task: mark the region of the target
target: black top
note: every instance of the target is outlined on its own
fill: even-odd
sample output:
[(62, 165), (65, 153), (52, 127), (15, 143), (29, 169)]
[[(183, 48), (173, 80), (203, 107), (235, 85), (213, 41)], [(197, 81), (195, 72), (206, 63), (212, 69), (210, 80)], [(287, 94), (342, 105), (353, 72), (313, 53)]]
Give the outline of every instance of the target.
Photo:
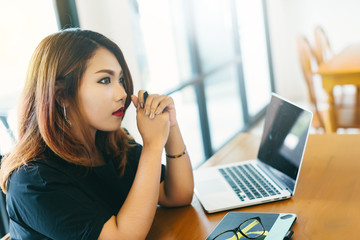
[[(11, 239), (93, 239), (97, 239), (105, 222), (118, 213), (129, 192), (135, 177), (142, 149), (140, 144), (130, 147), (127, 156), (127, 164), (124, 176), (120, 177), (117, 168), (110, 159), (104, 166), (88, 168), (88, 172), (78, 166), (67, 162), (56, 156), (32, 162), (27, 166), (22, 166), (19, 171), (14, 171), (9, 179), (6, 200), (8, 213), (10, 217), (10, 233)], [(166, 166), (162, 165), (161, 182), (164, 178)]]

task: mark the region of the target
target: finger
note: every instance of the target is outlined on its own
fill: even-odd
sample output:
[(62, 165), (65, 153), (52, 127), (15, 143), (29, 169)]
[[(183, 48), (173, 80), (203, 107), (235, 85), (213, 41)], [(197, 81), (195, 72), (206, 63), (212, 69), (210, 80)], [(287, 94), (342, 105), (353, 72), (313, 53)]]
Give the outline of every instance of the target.
[[(162, 95), (158, 96), (159, 97), (153, 99), (150, 109), (150, 118), (153, 119), (157, 113), (158, 110), (157, 110), (159, 106), (162, 102), (164, 102), (167, 97), (166, 95)], [(162, 112), (161, 110), (160, 112)]]
[(151, 105), (150, 111), (150, 115), (154, 116), (159, 113), (156, 112), (161, 112), (163, 111), (158, 111), (158, 107), (165, 101), (166, 101), (167, 96), (165, 95), (159, 95), (158, 97), (153, 99), (153, 101)]
[(150, 111), (153, 100), (155, 98), (160, 95), (156, 94), (150, 94), (152, 95), (148, 95), (146, 102), (144, 104), (144, 109), (145, 115), (150, 116)]
[(151, 96), (150, 94), (146, 102), (144, 107), (145, 111), (145, 114), (151, 118), (152, 120), (155, 116), (155, 111), (160, 102), (162, 98), (163, 97), (157, 94), (152, 94)]
[(169, 122), (170, 120), (169, 116), (170, 118), (170, 116), (168, 112), (163, 112), (162, 114), (166, 117)]
[(137, 108), (138, 109), (139, 100), (138, 99), (135, 95), (131, 95), (131, 99), (136, 109)]
[(174, 103), (172, 98), (168, 96), (165, 96), (165, 97), (159, 104), (155, 112), (156, 116), (157, 115), (163, 112), (168, 106), (173, 105), (174, 105)]

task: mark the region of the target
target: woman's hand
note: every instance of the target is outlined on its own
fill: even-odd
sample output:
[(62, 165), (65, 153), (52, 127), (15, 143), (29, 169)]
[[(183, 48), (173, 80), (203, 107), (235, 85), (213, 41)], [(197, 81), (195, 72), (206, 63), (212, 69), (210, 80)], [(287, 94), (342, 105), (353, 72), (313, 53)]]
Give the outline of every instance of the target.
[(140, 106), (143, 106), (144, 111), (146, 116), (147, 116), (152, 119), (153, 119), (158, 115), (164, 112), (169, 112), (170, 127), (177, 125), (176, 114), (175, 105), (172, 97), (165, 95), (154, 94), (148, 95), (144, 105), (144, 102), (143, 95), (145, 91), (144, 90), (140, 90), (138, 94), (138, 98)]
[[(132, 94), (132, 101), (137, 109), (137, 123), (138, 129), (142, 137), (144, 146), (149, 146), (157, 148), (163, 148), (168, 139), (170, 123), (169, 118), (169, 114), (167, 111), (161, 112), (155, 115), (149, 115), (151, 105), (149, 106), (147, 114), (145, 108), (141, 108), (140, 106), (143, 105), (143, 91), (139, 91), (139, 98)], [(149, 96), (150, 100), (154, 98)], [(145, 101), (148, 103), (148, 100)]]

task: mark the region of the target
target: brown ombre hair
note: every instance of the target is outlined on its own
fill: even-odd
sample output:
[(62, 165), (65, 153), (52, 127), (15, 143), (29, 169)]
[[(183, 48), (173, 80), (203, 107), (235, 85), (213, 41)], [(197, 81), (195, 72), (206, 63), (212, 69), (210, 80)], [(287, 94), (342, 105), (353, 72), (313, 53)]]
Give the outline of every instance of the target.
[[(129, 70), (120, 48), (113, 42), (101, 34), (91, 31), (74, 28), (60, 31), (45, 38), (38, 46), (33, 54), (29, 65), (24, 88), (19, 103), (18, 114), (18, 128), (19, 132), (18, 141), (12, 152), (3, 158), (0, 171), (0, 182), (2, 190), (6, 193), (7, 189), (7, 181), (13, 171), (30, 162), (45, 157), (45, 151), (50, 150), (63, 159), (74, 164), (86, 166), (92, 166), (93, 162), (94, 149), (98, 149), (104, 153), (111, 156), (119, 167), (120, 173), (123, 174), (126, 163), (126, 155), (130, 137), (123, 129), (113, 132), (97, 131), (95, 142), (89, 137), (90, 133), (83, 125), (78, 123), (83, 122), (82, 111), (79, 107), (78, 94), (81, 78), (87, 66), (87, 62), (98, 48), (103, 47), (112, 52), (117, 59), (123, 71), (123, 75), (125, 79), (124, 86), (127, 96), (125, 103), (125, 110), (129, 106), (133, 92), (133, 84)], [(71, 112), (71, 121), (76, 123), (76, 126), (83, 126), (81, 131), (85, 140), (80, 142), (72, 133), (71, 127), (65, 119), (61, 100), (65, 99), (70, 104)]]

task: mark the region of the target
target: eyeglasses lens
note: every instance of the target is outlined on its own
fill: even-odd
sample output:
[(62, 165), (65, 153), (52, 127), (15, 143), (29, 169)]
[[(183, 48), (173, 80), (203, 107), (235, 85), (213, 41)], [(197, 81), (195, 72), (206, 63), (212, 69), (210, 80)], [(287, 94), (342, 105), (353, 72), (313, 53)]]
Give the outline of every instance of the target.
[(254, 239), (255, 239), (263, 235), (265, 230), (264, 230), (263, 226), (258, 220), (254, 219), (249, 219), (240, 225), (240, 230), (245, 234), (247, 238)]

